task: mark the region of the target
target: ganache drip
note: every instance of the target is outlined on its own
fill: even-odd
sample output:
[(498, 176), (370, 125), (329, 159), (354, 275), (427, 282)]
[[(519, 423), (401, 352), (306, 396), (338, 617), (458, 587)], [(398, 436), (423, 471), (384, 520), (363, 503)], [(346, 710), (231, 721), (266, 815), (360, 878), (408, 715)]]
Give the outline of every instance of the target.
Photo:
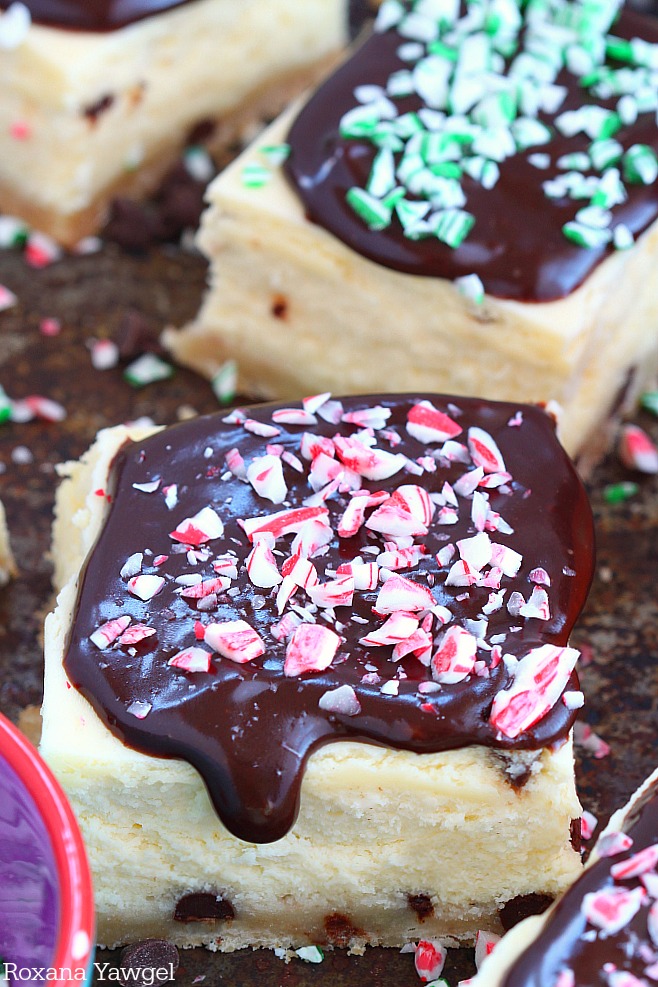
[[(658, 43), (657, 22), (624, 9), (608, 34), (583, 20), (582, 37), (576, 35), (569, 51), (560, 51), (553, 39), (568, 30), (578, 16), (587, 17), (586, 4), (558, 3), (492, 5), (485, 29), (469, 36), (486, 46), (486, 65), (470, 76), (467, 64), (460, 85), (442, 80), (443, 68), (485, 56), (464, 51), (449, 34), (425, 43), (418, 27), (401, 34), (396, 26), (378, 31), (310, 98), (293, 123), (287, 138), (291, 151), (283, 170), (310, 218), (364, 258), (403, 273), (451, 280), (476, 274), (489, 295), (525, 302), (547, 302), (569, 296), (615, 248), (626, 248), (658, 218), (656, 189), (658, 137), (655, 114), (655, 82), (638, 52)], [(561, 69), (549, 83), (529, 77), (541, 68), (519, 68), (521, 83), (505, 77), (513, 60), (521, 55), (550, 72), (549, 63), (561, 65), (599, 44), (606, 57), (589, 72)], [(518, 17), (534, 17), (535, 33), (526, 53), (522, 48), (527, 27), (517, 30), (504, 18), (519, 7)], [(654, 100), (643, 110), (634, 98), (645, 83)], [(555, 16), (544, 40), (537, 18)], [(647, 171), (640, 178), (633, 162), (638, 153)], [(565, 188), (549, 195), (543, 186), (556, 182)], [(464, 104), (453, 115), (450, 101), (458, 97)], [(505, 71), (492, 71), (497, 58), (504, 59)], [(468, 12), (487, 10), (486, 4), (471, 4)], [(533, 92), (541, 108), (525, 104)], [(587, 108), (580, 121), (568, 114)], [(501, 38), (491, 40), (496, 19)], [(469, 86), (483, 86), (471, 99)], [(481, 127), (480, 146), (472, 136)], [(350, 206), (352, 194), (362, 201)]]
[[(326, 742), (354, 739), (423, 754), (475, 744), (501, 749), (537, 749), (563, 741), (575, 717), (560, 693), (578, 689), (567, 639), (586, 597), (593, 571), (593, 523), (584, 488), (555, 436), (553, 420), (540, 408), (430, 395), (377, 398), (315, 399), (292, 410), (272, 404), (190, 421), (123, 448), (116, 457), (108, 487), (112, 500), (103, 529), (85, 567), (65, 661), (67, 674), (117, 735), (139, 751), (186, 759), (200, 771), (222, 822), (241, 839), (265, 843), (283, 836), (295, 822), (305, 759)], [(551, 695), (522, 685), (541, 665)]]
[(607, 834), (598, 849), (606, 851), (590, 867), (558, 903), (539, 936), (515, 963), (503, 981), (504, 987), (597, 987), (602, 984), (623, 987), (639, 986), (655, 981), (658, 973), (658, 946), (655, 923), (658, 912), (658, 876), (656, 869), (658, 838), (658, 777), (632, 807), (623, 827), (624, 840), (617, 834)]
[[(70, 30), (102, 33), (112, 31), (197, 0), (21, 0), (30, 12), (33, 21), (42, 25)], [(13, 0), (0, 0), (0, 9), (7, 9)]]

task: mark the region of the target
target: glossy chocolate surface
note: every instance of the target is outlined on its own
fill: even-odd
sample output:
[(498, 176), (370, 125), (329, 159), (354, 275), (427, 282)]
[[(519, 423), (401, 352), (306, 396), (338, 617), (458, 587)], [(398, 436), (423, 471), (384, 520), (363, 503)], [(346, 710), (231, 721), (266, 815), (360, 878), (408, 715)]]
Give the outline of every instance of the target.
[[(34, 22), (53, 27), (79, 31), (104, 32), (115, 30), (151, 16), (180, 6), (195, 0), (21, 0), (30, 12)], [(7, 9), (13, 0), (0, 0), (0, 9)]]
[[(358, 425), (319, 420), (312, 427), (277, 423), (279, 434), (265, 439), (220, 415), (192, 420), (120, 450), (108, 486), (112, 499), (106, 523), (85, 569), (65, 663), (68, 674), (114, 732), (138, 750), (185, 758), (201, 772), (223, 823), (243, 839), (266, 842), (284, 835), (295, 819), (304, 764), (311, 752), (329, 741), (353, 739), (419, 752), (453, 749), (473, 743), (502, 748), (540, 748), (565, 737), (574, 717), (560, 701), (530, 729), (513, 740), (498, 734), (489, 720), (492, 700), (512, 679), (506, 662), (494, 663), (490, 647), (478, 648), (481, 674), (423, 693), (418, 686), (432, 679), (430, 670), (412, 655), (392, 662), (392, 646), (364, 647), (358, 639), (385, 620), (371, 612), (382, 583), (371, 591), (355, 591), (353, 604), (334, 609), (342, 644), (328, 669), (288, 677), (282, 673), (287, 644), (272, 637), (272, 626), (280, 620), (272, 590), (253, 587), (242, 564), (252, 547), (237, 519), (266, 516), (299, 504), (312, 493), (305, 472), (284, 460), (283, 473), (289, 490), (284, 504), (274, 504), (228, 472), (224, 456), (237, 448), (247, 466), (272, 443), (300, 457), (300, 438), (306, 430), (328, 437), (358, 433)], [(538, 408), (524, 408), (519, 418), (517, 405), (458, 398), (458, 411), (444, 397), (427, 395), (343, 400), (345, 412), (380, 405), (392, 411), (384, 428), (374, 431), (378, 448), (424, 462), (422, 477), (402, 469), (389, 479), (362, 481), (367, 491), (392, 491), (401, 485), (420, 484), (439, 500), (445, 484), (475, 470), (474, 464), (437, 458), (442, 442), (420, 442), (406, 432), (407, 412), (418, 400), (429, 399), (464, 428), (456, 442), (465, 442), (469, 427), (481, 427), (495, 439), (513, 480), (489, 492), (491, 510), (500, 514), (515, 533), (492, 532), (490, 539), (524, 554), (518, 576), (502, 578), (506, 604), (513, 590), (531, 596), (530, 571), (542, 566), (550, 576), (550, 619), (511, 617), (505, 606), (490, 614), (486, 640), (519, 658), (542, 643), (565, 644), (586, 597), (593, 570), (592, 519), (584, 489), (555, 437), (552, 419)], [(476, 533), (471, 518), (472, 498), (463, 496), (455, 524), (438, 524), (439, 508), (422, 541), (427, 551), (416, 567), (397, 573), (430, 589), (436, 603), (450, 608), (455, 623), (476, 619), (489, 598), (490, 588), (444, 586), (450, 565), (440, 566), (435, 553)], [(208, 673), (183, 672), (166, 664), (182, 648), (204, 644), (195, 637), (195, 625), (243, 617), (266, 643), (266, 654), (242, 665), (215, 655)], [(335, 531), (351, 496), (339, 492), (325, 501), (334, 535), (313, 559), (321, 581), (360, 553), (365, 561), (377, 559), (385, 538), (364, 526), (352, 537), (339, 539)], [(181, 596), (177, 577), (200, 573), (206, 580), (216, 575), (211, 562), (228, 551), (236, 552), (238, 576), (205, 612)], [(210, 504), (225, 523), (223, 537), (207, 542), (207, 560), (190, 561), (182, 545), (175, 546), (168, 533)], [(88, 638), (101, 624), (123, 614), (158, 631), (130, 650), (118, 644), (101, 651)], [(119, 571), (129, 557), (146, 551), (141, 572), (165, 577), (163, 589), (146, 604), (129, 593)], [(322, 695), (342, 685), (352, 686), (362, 709), (357, 716), (333, 713), (317, 707)], [(249, 418), (272, 426), (273, 405), (248, 408)], [(291, 534), (275, 542), (279, 569), (290, 552)], [(381, 685), (399, 676), (399, 696), (381, 694)], [(152, 707), (142, 720), (127, 712), (135, 701)], [(170, 510), (162, 491), (176, 484), (178, 501)], [(292, 602), (308, 608), (310, 601), (300, 588)], [(151, 494), (133, 486), (159, 480)], [(441, 636), (438, 620), (432, 631), (435, 641)]]
[[(310, 99), (292, 125), (288, 138), (293, 150), (284, 168), (311, 221), (319, 224), (359, 254), (382, 265), (411, 274), (450, 279), (477, 273), (489, 295), (526, 302), (545, 302), (565, 297), (575, 290), (614, 248), (610, 246), (590, 250), (568, 241), (561, 229), (586, 202), (565, 198), (548, 200), (541, 183), (562, 173), (555, 163), (563, 154), (586, 151), (591, 139), (582, 133), (568, 138), (557, 133), (549, 144), (533, 147), (500, 163), (500, 181), (489, 191), (466, 175), (461, 182), (466, 195), (465, 209), (475, 216), (475, 226), (456, 250), (432, 237), (415, 241), (405, 237), (397, 219), (383, 231), (371, 231), (346, 202), (346, 192), (353, 186), (365, 188), (376, 151), (371, 142), (340, 137), (340, 118), (357, 104), (353, 90), (360, 85), (384, 86), (392, 72), (409, 67), (396, 53), (404, 40), (394, 31), (374, 34)], [(658, 196), (655, 185), (627, 185), (628, 200), (613, 209), (613, 223), (623, 223), (637, 235), (658, 218)], [(625, 149), (638, 142), (658, 149), (658, 130), (653, 114), (644, 114), (633, 127), (624, 126), (615, 136)], [(655, 21), (625, 10), (611, 33), (626, 38), (638, 37), (658, 43), (658, 26)], [(576, 77), (562, 70), (555, 81), (569, 90), (559, 112), (575, 109), (589, 100)], [(395, 101), (400, 113), (417, 111), (423, 105), (416, 95)], [(528, 156), (537, 152), (550, 154), (551, 165), (542, 170), (529, 163)], [(598, 104), (610, 108), (617, 106), (617, 97)], [(541, 113), (538, 118), (551, 126), (553, 118)]]
[[(587, 921), (581, 910), (584, 895), (618, 887), (640, 890), (644, 885), (639, 877), (616, 881), (610, 872), (611, 867), (658, 843), (658, 781), (655, 781), (633, 807), (622, 829), (634, 841), (629, 849), (609, 857), (602, 857), (593, 864), (559, 902), (541, 934), (514, 965), (503, 981), (504, 987), (554, 987), (558, 982), (557, 977), (563, 970), (573, 972), (573, 987), (599, 987), (603, 984), (615, 983), (614, 978), (608, 979), (613, 970), (618, 971), (620, 985), (648, 984), (647, 969), (658, 961), (658, 944), (652, 941), (648, 931), (648, 914), (655, 897), (649, 893), (631, 920), (619, 931), (611, 934), (598, 930)], [(624, 973), (633, 975), (637, 980), (623, 979)], [(655, 867), (649, 867), (647, 873), (656, 875)], [(653, 982), (658, 968), (654, 965)]]

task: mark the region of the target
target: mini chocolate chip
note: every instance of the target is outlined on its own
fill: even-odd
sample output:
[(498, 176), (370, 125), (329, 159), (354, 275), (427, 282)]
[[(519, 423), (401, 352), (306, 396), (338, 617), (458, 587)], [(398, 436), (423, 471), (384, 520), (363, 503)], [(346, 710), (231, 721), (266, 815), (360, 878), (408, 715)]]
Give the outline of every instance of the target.
[(130, 983), (137, 985), (146, 985), (150, 987), (155, 983), (160, 983), (165, 981), (155, 977), (155, 971), (169, 970), (169, 979), (173, 980), (179, 965), (179, 955), (176, 946), (166, 940), (154, 939), (148, 939), (128, 946), (123, 949), (120, 956), (120, 966), (123, 970), (130, 971)]
[(499, 917), (504, 930), (507, 931), (524, 919), (532, 915), (542, 914), (552, 903), (554, 899), (551, 895), (538, 893), (531, 893), (524, 895), (516, 896), (499, 909)]
[(207, 892), (193, 892), (182, 896), (176, 904), (174, 914), (174, 920), (180, 922), (223, 921), (234, 919), (235, 915), (231, 902), (220, 895)]
[(91, 123), (95, 124), (99, 116), (110, 108), (114, 102), (114, 95), (110, 94), (106, 94), (94, 103), (83, 109), (83, 114)]
[(353, 940), (364, 937), (364, 931), (353, 924), (349, 917), (341, 913), (333, 913), (324, 918), (324, 927), (328, 944), (338, 947), (343, 948), (350, 946)]
[(578, 818), (572, 819), (570, 825), (570, 840), (573, 850), (580, 854), (582, 847), (582, 830), (581, 819), (579, 816)]
[(284, 295), (277, 294), (272, 298), (271, 312), (274, 317), (284, 320), (286, 319), (288, 312), (288, 302)]
[(407, 901), (410, 908), (416, 913), (418, 920), (422, 923), (428, 918), (433, 917), (434, 913), (434, 907), (429, 895), (422, 893), (418, 894), (407, 894)]

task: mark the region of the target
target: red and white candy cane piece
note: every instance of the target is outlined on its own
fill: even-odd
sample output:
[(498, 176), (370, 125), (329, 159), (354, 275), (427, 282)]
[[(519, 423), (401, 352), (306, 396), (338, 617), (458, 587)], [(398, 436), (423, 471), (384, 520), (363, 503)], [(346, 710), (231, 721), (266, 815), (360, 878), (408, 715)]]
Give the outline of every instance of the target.
[(249, 578), (252, 584), (260, 588), (271, 588), (281, 583), (282, 576), (278, 569), (275, 557), (266, 537), (262, 536), (255, 538), (252, 550), (247, 557), (245, 564)]
[(6, 311), (17, 304), (18, 299), (15, 293), (14, 293), (4, 285), (0, 285), (0, 311)]
[(160, 592), (165, 583), (165, 579), (159, 576), (150, 574), (142, 574), (134, 577), (129, 580), (127, 586), (130, 593), (145, 602), (147, 602)]
[(461, 475), (453, 484), (453, 491), (459, 496), (466, 498), (470, 497), (478, 487), (484, 475), (484, 471), (482, 467), (477, 467)]
[(636, 425), (627, 424), (622, 426), (619, 441), (619, 454), (622, 461), (628, 468), (649, 474), (658, 473), (658, 449), (645, 431)]
[(535, 585), (532, 592), (530, 599), (520, 607), (519, 612), (520, 616), (527, 618), (533, 618), (543, 620), (550, 620), (551, 616), (549, 602), (547, 593), (542, 587)]
[(320, 698), (318, 702), (318, 706), (326, 711), (348, 716), (357, 716), (361, 711), (361, 705), (355, 692), (352, 686), (348, 684), (343, 684), (335, 689), (326, 691)]
[(573, 971), (567, 968), (559, 972), (555, 983), (555, 987), (575, 987), (575, 975)]
[(334, 579), (324, 583), (311, 586), (307, 589), (308, 595), (315, 604), (323, 608), (332, 608), (338, 606), (351, 606), (354, 594), (354, 578), (351, 574), (338, 576)]
[(406, 459), (403, 455), (390, 453), (384, 450), (367, 447), (355, 437), (343, 437), (336, 435), (334, 439), (337, 454), (340, 460), (350, 469), (369, 480), (381, 480), (389, 478), (401, 470), (406, 463)]
[(191, 518), (185, 518), (169, 536), (172, 540), (197, 547), (207, 542), (222, 537), (224, 526), (221, 519), (213, 508), (206, 506)]
[(374, 609), (377, 614), (389, 614), (399, 610), (413, 611), (411, 612), (426, 610), (435, 605), (435, 600), (430, 590), (426, 587), (402, 576), (394, 574), (384, 583), (378, 595)]
[(238, 479), (245, 480), (247, 477), (247, 469), (243, 457), (237, 448), (233, 448), (225, 454), (225, 463), (232, 475)]
[(551, 587), (551, 580), (549, 575), (543, 567), (536, 567), (530, 571), (528, 578), (531, 582), (548, 587)]
[(309, 480), (311, 487), (314, 491), (318, 491), (329, 482), (339, 476), (344, 475), (344, 465), (334, 458), (323, 452), (321, 452), (312, 459), (309, 475)]
[(131, 623), (131, 617), (127, 615), (123, 615), (106, 622), (101, 625), (90, 635), (90, 639), (95, 646), (101, 650), (104, 650), (112, 645), (121, 635)]
[(415, 951), (414, 960), (417, 973), (421, 980), (426, 983), (434, 980), (438, 978), (443, 970), (447, 954), (447, 950), (440, 942), (431, 940), (420, 940), (417, 945)]
[(236, 579), (238, 574), (237, 569), (237, 561), (235, 557), (230, 555), (225, 555), (217, 558), (213, 561), (212, 566), (214, 570), (218, 575), (223, 576), (229, 579)]
[(638, 877), (653, 870), (658, 863), (658, 844), (654, 844), (644, 848), (624, 861), (614, 864), (611, 868), (611, 875), (617, 880), (622, 880), (630, 878)]
[(314, 460), (321, 452), (329, 457), (335, 457), (335, 448), (333, 440), (328, 437), (306, 432), (302, 436), (300, 442), (300, 452), (303, 458), (310, 460)]
[(523, 556), (507, 546), (495, 542), (491, 544), (492, 551), (491, 564), (501, 569), (506, 577), (513, 578), (517, 574), (523, 561)]
[(501, 936), (493, 933), (478, 930), (475, 942), (475, 965), (479, 971), (485, 958), (491, 954), (497, 944), (500, 940)]
[(608, 935), (613, 935), (626, 927), (639, 910), (646, 898), (646, 891), (642, 886), (630, 889), (614, 887), (585, 894), (581, 906), (581, 912), (589, 923), (604, 931)]
[(274, 514), (237, 520), (251, 542), (256, 534), (270, 531), (274, 536), (275, 540), (289, 533), (298, 531), (303, 524), (309, 520), (328, 516), (327, 507), (318, 506), (294, 508), (278, 512)]
[(168, 665), (193, 673), (204, 672), (209, 672), (211, 664), (211, 654), (203, 648), (192, 646), (180, 651), (169, 659)]
[(314, 415), (331, 397), (331, 392), (325, 392), (320, 394), (308, 396), (302, 399), (302, 405), (305, 410)]
[(281, 570), (282, 577), (290, 576), (296, 585), (305, 590), (307, 590), (319, 582), (319, 577), (315, 565), (309, 560), (299, 555), (295, 555), (288, 558), (283, 564)]
[(276, 623), (271, 628), (271, 635), (278, 641), (284, 641), (288, 639), (298, 625), (302, 624), (302, 618), (296, 613), (289, 611)]
[(218, 594), (229, 588), (231, 580), (226, 577), (219, 576), (213, 578), (207, 579), (187, 587), (180, 592), (180, 596), (185, 599), (199, 600), (204, 598), (213, 594)]
[(123, 646), (129, 646), (137, 644), (157, 633), (156, 629), (143, 624), (135, 624), (125, 630), (119, 638), (117, 643)]
[(500, 733), (513, 739), (530, 728), (550, 711), (558, 700), (568, 682), (579, 655), (576, 649), (546, 644), (533, 649), (517, 663), (513, 681), (508, 689), (500, 691), (494, 698), (490, 721)]
[(346, 423), (364, 427), (368, 427), (378, 430), (384, 428), (391, 414), (391, 409), (380, 406), (374, 406), (356, 410), (355, 411), (343, 413), (341, 417), (341, 421)]
[(478, 583), (480, 576), (479, 570), (474, 569), (465, 561), (459, 560), (451, 566), (445, 581), (445, 586), (465, 587), (469, 587)]
[(430, 526), (434, 515), (435, 506), (431, 499), (427, 490), (417, 484), (403, 484), (394, 491), (391, 499), (395, 502), (401, 502), (408, 512), (425, 526)]
[[(633, 844), (633, 839), (624, 833), (612, 832), (601, 837), (597, 843), (596, 852), (598, 857), (602, 858), (615, 856), (631, 848)], [(589, 817), (587, 835), (584, 826), (581, 827), (583, 839), (590, 839), (593, 833), (598, 821), (595, 816), (588, 813), (583, 813), (583, 820), (586, 815)], [(593, 826), (589, 821), (592, 820)]]
[(305, 408), (285, 408), (275, 410), (272, 414), (272, 421), (277, 424), (300, 425), (313, 425), (317, 423), (317, 419), (314, 413)]
[(267, 438), (273, 438), (281, 434), (281, 430), (271, 425), (252, 419), (247, 418), (242, 423), (243, 428), (247, 431), (260, 437)]
[(339, 635), (324, 625), (304, 623), (298, 626), (293, 632), (289, 641), (284, 662), (284, 676), (293, 677), (308, 672), (322, 671), (330, 666), (341, 642)]
[(463, 431), (462, 427), (447, 415), (436, 408), (428, 401), (421, 401), (410, 409), (407, 416), (406, 430), (411, 436), (424, 444), (444, 442), (457, 436)]
[(30, 395), (24, 399), (24, 403), (28, 407), (35, 417), (41, 420), (49, 422), (59, 422), (64, 420), (67, 415), (66, 409), (59, 403), (47, 397), (40, 395)]
[(419, 628), (406, 639), (395, 645), (392, 656), (393, 661), (400, 661), (409, 654), (413, 654), (426, 666), (430, 664), (432, 647), (433, 643), (431, 636), (422, 628)]
[(492, 558), (492, 545), (489, 535), (485, 532), (479, 532), (478, 534), (470, 538), (460, 540), (456, 544), (461, 559), (468, 563), (469, 567), (476, 570), (480, 570), (490, 563)]
[(291, 544), (291, 554), (298, 554), (306, 558), (312, 558), (321, 551), (323, 547), (331, 542), (333, 537), (333, 530), (326, 522), (325, 516), (308, 520), (301, 525)]
[(281, 458), (274, 455), (264, 455), (253, 460), (247, 468), (247, 479), (258, 495), (276, 504), (282, 503), (286, 498), (288, 492), (283, 473)]
[(353, 562), (341, 564), (338, 568), (337, 575), (351, 575), (354, 581), (354, 586), (355, 590), (366, 591), (372, 590), (376, 588), (378, 582), (379, 570), (379, 566), (377, 562), (364, 563), (363, 561), (353, 561)]
[(388, 548), (388, 542), (386, 550), (377, 556), (377, 564), (387, 569), (393, 570), (397, 570), (409, 568), (415, 568), (418, 564), (421, 558), (425, 553), (423, 546), (419, 545), (414, 545), (407, 548), (400, 548), (396, 547), (393, 541)]
[(209, 623), (206, 628), (204, 640), (211, 648), (223, 657), (240, 664), (247, 663), (264, 654), (266, 650), (263, 640), (249, 623), (241, 619), (230, 621)]
[(445, 684), (453, 684), (464, 680), (473, 670), (475, 664), (477, 648), (477, 640), (471, 633), (461, 626), (454, 626), (447, 629), (441, 639), (438, 647), (431, 659), (432, 676), (435, 681)]
[(401, 503), (395, 503), (392, 498), (375, 510), (365, 522), (365, 528), (381, 533), (390, 538), (403, 537), (416, 537), (426, 535), (429, 529), (408, 511)]
[(502, 455), (496, 443), (491, 435), (481, 428), (474, 426), (469, 428), (467, 441), (472, 460), (476, 467), (481, 467), (485, 473), (492, 473), (507, 472)]
[(419, 618), (410, 613), (398, 611), (393, 613), (380, 627), (375, 629), (360, 639), (359, 643), (367, 647), (374, 646), (380, 646), (395, 645), (413, 635), (419, 625)]

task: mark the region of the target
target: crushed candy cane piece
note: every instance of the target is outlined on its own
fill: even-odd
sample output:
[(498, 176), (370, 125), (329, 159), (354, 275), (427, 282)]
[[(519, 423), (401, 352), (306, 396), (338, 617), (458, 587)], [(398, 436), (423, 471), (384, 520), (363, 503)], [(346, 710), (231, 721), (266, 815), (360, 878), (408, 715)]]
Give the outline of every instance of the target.
[(644, 888), (638, 887), (631, 889), (613, 887), (585, 894), (581, 906), (581, 911), (589, 923), (604, 931), (608, 936), (615, 934), (628, 925), (631, 920), (639, 910), (646, 898), (646, 892)]
[(394, 574), (384, 583), (378, 595), (374, 609), (379, 614), (389, 614), (398, 610), (419, 611), (428, 609), (434, 605), (436, 601), (428, 588), (405, 577)]
[(169, 659), (168, 665), (178, 668), (191, 673), (204, 672), (206, 673), (210, 671), (211, 661), (211, 654), (206, 650), (196, 646), (191, 646), (180, 651)]
[(238, 522), (252, 542), (256, 533), (271, 532), (274, 536), (275, 540), (291, 532), (298, 532), (307, 521), (327, 517), (329, 513), (326, 507), (319, 506), (288, 509), (271, 515), (242, 519)]
[(247, 478), (255, 491), (258, 495), (276, 504), (280, 504), (287, 498), (287, 486), (284, 479), (281, 459), (274, 455), (264, 455), (253, 460), (247, 468)]
[(447, 954), (447, 950), (439, 941), (431, 940), (420, 940), (415, 949), (414, 960), (416, 971), (421, 980), (425, 983), (432, 981), (439, 977), (444, 967)]
[[(626, 834), (619, 832), (611, 832), (603, 835), (597, 843), (596, 852), (599, 857), (608, 857), (615, 856), (630, 849), (633, 844), (633, 839)], [(587, 839), (591, 838), (593, 832), (593, 828), (589, 835)], [(596, 820), (593, 816), (595, 823), (596, 826)]]
[(320, 708), (330, 712), (348, 716), (357, 716), (361, 711), (361, 705), (352, 686), (344, 684), (335, 689), (326, 691), (319, 699), (318, 704)]
[(147, 602), (160, 592), (165, 583), (165, 579), (160, 576), (148, 574), (142, 574), (132, 577), (128, 582), (128, 589), (130, 593), (145, 602)]
[(463, 431), (462, 427), (447, 415), (436, 408), (428, 401), (421, 401), (410, 409), (407, 416), (406, 430), (411, 436), (424, 444), (444, 442), (454, 438)]
[(8, 310), (17, 304), (18, 298), (15, 293), (5, 286), (0, 284), (0, 312)]
[(475, 965), (479, 971), (485, 958), (490, 955), (501, 938), (501, 936), (494, 933), (478, 930), (475, 942)]
[(266, 650), (263, 640), (247, 621), (240, 619), (230, 621), (209, 623), (205, 629), (204, 640), (212, 649), (223, 657), (240, 664), (247, 663), (264, 654)]
[(261, 588), (270, 588), (280, 584), (283, 578), (278, 568), (271, 546), (266, 538), (262, 536), (255, 539), (252, 549), (245, 562), (250, 581), (254, 585)]
[(146, 718), (152, 708), (152, 704), (148, 702), (139, 700), (134, 700), (127, 708), (127, 712), (140, 720)]
[(476, 426), (469, 428), (467, 441), (472, 460), (476, 467), (481, 467), (485, 473), (494, 473), (507, 472), (502, 455), (492, 436), (484, 430)]
[(121, 635), (131, 623), (131, 616), (123, 615), (106, 622), (101, 625), (91, 634), (89, 638), (95, 646), (101, 650), (104, 650), (111, 646)]
[(528, 730), (548, 713), (558, 700), (570, 677), (579, 655), (577, 649), (546, 644), (533, 649), (519, 661), (515, 668), (513, 680), (509, 688), (498, 692), (494, 699), (490, 719), (491, 723), (504, 735), (513, 739)]
[(647, 433), (637, 425), (626, 424), (621, 427), (619, 442), (619, 456), (626, 467), (648, 474), (658, 474), (658, 449)]
[(432, 656), (431, 663), (432, 676), (434, 680), (443, 684), (452, 684), (462, 681), (473, 672), (476, 657), (477, 641), (473, 634), (461, 626), (454, 626), (447, 629), (439, 641), (439, 646)]
[(144, 624), (134, 624), (126, 629), (121, 636), (117, 639), (117, 643), (122, 646), (132, 646), (157, 634), (156, 629)]
[(610, 872), (615, 880), (623, 880), (640, 876), (655, 869), (658, 863), (658, 844), (651, 844), (623, 861), (613, 865)]
[(224, 524), (212, 507), (208, 506), (201, 509), (197, 514), (190, 518), (186, 518), (180, 523), (175, 531), (169, 533), (169, 538), (187, 545), (198, 546), (221, 537), (224, 531)]
[(91, 348), (91, 361), (93, 368), (100, 371), (111, 369), (117, 366), (119, 361), (119, 348), (113, 340), (107, 339), (100, 339), (93, 342)]
[(301, 624), (293, 632), (288, 644), (284, 665), (284, 674), (290, 677), (299, 675), (307, 672), (322, 671), (330, 666), (341, 642), (339, 635), (327, 627), (317, 624)]

